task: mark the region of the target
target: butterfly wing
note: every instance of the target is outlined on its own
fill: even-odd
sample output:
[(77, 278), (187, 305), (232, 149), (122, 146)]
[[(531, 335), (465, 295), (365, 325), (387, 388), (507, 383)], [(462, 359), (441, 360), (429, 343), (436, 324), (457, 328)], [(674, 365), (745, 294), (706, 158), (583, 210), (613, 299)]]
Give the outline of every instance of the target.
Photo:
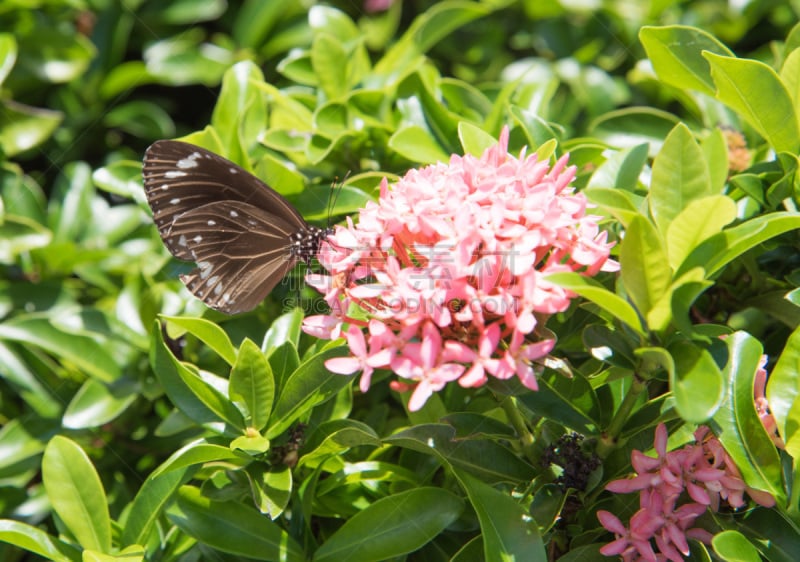
[(156, 142), (147, 149), (144, 160), (143, 175), (146, 195), (161, 237), (171, 254), (180, 260), (197, 262), (197, 268), (181, 278), (190, 290), (211, 307), (230, 314), (252, 309), (262, 300), (297, 262), (297, 256), (290, 251), (293, 238), (311, 228), (302, 217), (283, 197), (257, 178), (231, 162), (207, 150), (183, 142), (166, 140)]
[(294, 228), (279, 217), (246, 203), (235, 201), (223, 201), (208, 204), (186, 212), (175, 219), (170, 230), (170, 239), (180, 247), (186, 249), (198, 266), (181, 278), (191, 292), (212, 308), (231, 314), (250, 310), (260, 303), (294, 266), (298, 261), (286, 248)]

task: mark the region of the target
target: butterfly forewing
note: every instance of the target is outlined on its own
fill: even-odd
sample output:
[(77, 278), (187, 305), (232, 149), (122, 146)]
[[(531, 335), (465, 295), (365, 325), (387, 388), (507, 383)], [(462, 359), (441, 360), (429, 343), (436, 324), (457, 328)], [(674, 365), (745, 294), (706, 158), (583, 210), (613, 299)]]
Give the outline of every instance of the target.
[(307, 261), (316, 254), (320, 241), (327, 233), (308, 225), (299, 213), (280, 195), (258, 179), (226, 159), (196, 146), (176, 141), (157, 141), (146, 151), (143, 173), (146, 194), (160, 235), (166, 246), (176, 258), (197, 263), (197, 267), (181, 278), (190, 291), (209, 306), (227, 313), (242, 312), (254, 308), (300, 259)]

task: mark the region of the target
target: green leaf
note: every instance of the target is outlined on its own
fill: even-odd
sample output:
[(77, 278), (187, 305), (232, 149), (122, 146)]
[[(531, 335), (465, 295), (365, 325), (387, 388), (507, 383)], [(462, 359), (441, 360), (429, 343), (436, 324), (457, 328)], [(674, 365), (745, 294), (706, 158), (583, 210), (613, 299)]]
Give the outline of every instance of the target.
[(649, 205), (650, 211), (662, 235), (666, 233), (671, 222), (691, 201), (711, 194), (711, 183), (708, 168), (702, 151), (689, 130), (685, 125), (679, 124), (671, 131), (654, 161), (649, 197)]
[(200, 22), (214, 20), (218, 18), (225, 12), (227, 5), (224, 0), (173, 0), (170, 2), (158, 6), (157, 19), (161, 22), (174, 25), (196, 25)]
[[(267, 128), (267, 110), (263, 92), (256, 88), (253, 83), (264, 82), (264, 77), (259, 67), (251, 61), (240, 61), (225, 72), (222, 82), (222, 87), (211, 117), (211, 124), (219, 134), (223, 143), (229, 150), (239, 146), (246, 152), (257, 144), (259, 135)], [(247, 158), (244, 154), (236, 154), (236, 160)]]
[(226, 553), (242, 556), (256, 560), (292, 562), (303, 562), (307, 560), (302, 548), (288, 533), (254, 509), (238, 502), (219, 502), (203, 497), (199, 489), (189, 486), (185, 486), (179, 489), (176, 501), (168, 510), (167, 514), (170, 520), (185, 533), (206, 545)]
[(796, 328), (789, 337), (780, 356), (769, 377), (766, 393), (770, 409), (775, 419), (779, 432), (785, 443), (787, 452), (795, 459), (800, 458), (800, 378), (798, 374), (800, 370), (800, 328)]
[(247, 425), (259, 431), (267, 425), (274, 400), (275, 390), (275, 384), (270, 365), (263, 353), (253, 341), (247, 338), (241, 344), (237, 358), (230, 375), (229, 395), (233, 403), (237, 405), (244, 414)]
[[(759, 61), (742, 59), (705, 52), (703, 56), (709, 61), (713, 78), (717, 89), (716, 95), (718, 99), (736, 111), (766, 139), (776, 152), (785, 152), (796, 153), (800, 147), (800, 134), (797, 117), (791, 97), (778, 76), (772, 68)], [(770, 96), (765, 96), (763, 92), (770, 92)]]
[(315, 467), (315, 462), (321, 462), (330, 456), (342, 454), (351, 448), (366, 445), (377, 447), (381, 447), (381, 442), (374, 430), (367, 425), (358, 421), (347, 419), (343, 420), (331, 420), (323, 423), (314, 430), (303, 447), (303, 451), (297, 465), (310, 464)]
[(785, 501), (781, 462), (780, 458), (756, 411), (754, 401), (754, 384), (756, 371), (760, 366), (763, 348), (758, 340), (744, 332), (736, 332), (724, 340), (728, 348), (728, 361), (723, 373), (727, 383), (725, 402), (714, 417), (714, 421), (720, 429), (716, 432), (725, 450), (732, 458), (748, 486), (768, 492), (776, 499), (779, 505), (784, 505)]
[(792, 230), (800, 229), (800, 217), (796, 213), (782, 212), (776, 212), (759, 216), (710, 237), (696, 247), (683, 262), (676, 274), (677, 278), (687, 271), (696, 267), (702, 267), (705, 272), (706, 277), (710, 277), (731, 261), (757, 245), (776, 236)]
[(245, 472), (250, 483), (251, 493), (260, 512), (266, 514), (273, 520), (277, 519), (287, 507), (292, 496), (292, 487), (293, 481), (291, 467), (284, 465), (268, 467), (262, 464), (252, 463), (246, 467)]
[(302, 330), (301, 330), (304, 317), (302, 309), (296, 307), (276, 318), (271, 324), (264, 337), (261, 348), (266, 353), (271, 354), (273, 350), (286, 342), (290, 342), (297, 347)]
[(671, 221), (666, 232), (666, 242), (670, 265), (677, 270), (690, 253), (704, 241), (721, 231), (727, 225), (734, 221), (737, 215), (736, 203), (726, 195), (714, 195), (692, 200)]
[(313, 558), (313, 562), (328, 562), (344, 560), (357, 560), (361, 562), (380, 562), (415, 551), (430, 541), (458, 518), (463, 509), (463, 501), (452, 493), (440, 488), (422, 487), (388, 496), (376, 501), (350, 518), (320, 546)]
[(640, 335), (644, 336), (645, 332), (640, 319), (635, 309), (625, 300), (607, 289), (596, 280), (571, 272), (547, 274), (547, 280), (573, 292), (590, 301), (609, 313), (615, 318), (626, 324)]
[(218, 390), (185, 364), (177, 360), (168, 349), (161, 334), (160, 325), (156, 322), (153, 332), (155, 336), (151, 350), (151, 364), (168, 397), (183, 413), (199, 424), (206, 424), (223, 421), (242, 432), (245, 428), (243, 417), (237, 408)]
[(465, 155), (470, 154), (477, 157), (481, 156), (485, 150), (497, 144), (497, 139), (482, 129), (465, 121), (458, 122), (459, 139)]
[(64, 117), (61, 112), (32, 107), (11, 101), (0, 100), (0, 110), (4, 117), (3, 121), (0, 125), (0, 149), (6, 156), (11, 157), (31, 149), (46, 141), (60, 125)]
[(708, 351), (686, 340), (678, 340), (668, 348), (675, 365), (674, 369), (670, 374), (670, 387), (675, 398), (676, 408), (681, 418), (692, 423), (701, 424), (707, 421), (719, 408), (725, 396), (725, 382), (719, 369)]
[(663, 247), (660, 235), (653, 225), (643, 216), (637, 216), (631, 221), (621, 245), (620, 254), (620, 274), (626, 292), (642, 316), (646, 316), (655, 305), (666, 293), (672, 277), (666, 254)]
[(512, 499), (509, 494), (498, 491), (476, 478), (464, 472), (455, 470), (456, 476), (465, 490), (480, 522), (482, 539), (484, 544), (484, 561), (489, 562), (506, 562), (510, 560), (524, 560), (532, 562), (544, 562), (548, 559), (537, 523), (529, 515), (524, 507)]
[(597, 430), (600, 406), (596, 395), (586, 380), (578, 378), (568, 379), (559, 374), (550, 378), (540, 377), (539, 382), (539, 390), (535, 392), (526, 392), (517, 399), (532, 411), (555, 421), (569, 428), (584, 434), (591, 434)]
[(633, 200), (633, 196), (630, 193), (620, 189), (593, 187), (588, 189), (584, 192), (590, 202), (599, 206), (612, 216), (616, 218), (625, 228), (629, 227), (632, 220), (641, 214)]
[(54, 537), (34, 526), (14, 520), (0, 519), (0, 542), (10, 544), (52, 561), (59, 562), (81, 562), (81, 552), (73, 546)]
[(427, 131), (418, 125), (408, 125), (397, 130), (388, 141), (388, 146), (393, 150), (402, 156), (414, 162), (421, 164), (432, 164), (438, 162), (445, 162), (449, 161), (449, 156)]
[(308, 412), (316, 406), (330, 399), (352, 381), (351, 377), (333, 373), (325, 368), (324, 363), (327, 359), (344, 356), (348, 352), (345, 346), (338, 345), (334, 347), (329, 347), (307, 359), (291, 374), (284, 384), (274, 408), (270, 426), (265, 436), (271, 439), (281, 434), (287, 429), (300, 417)]
[(142, 163), (128, 160), (119, 160), (97, 169), (92, 173), (92, 181), (101, 189), (107, 192), (134, 200), (140, 203), (144, 203), (145, 199), (142, 188), (141, 175)]
[(248, 456), (224, 446), (207, 443), (202, 440), (197, 440), (186, 445), (177, 450), (152, 473), (150, 478), (160, 478), (167, 473), (193, 467), (207, 463), (218, 462), (228, 462), (236, 464), (241, 464), (249, 460)]
[(614, 188), (631, 192), (638, 188), (639, 178), (647, 162), (648, 154), (648, 144), (642, 144), (615, 152), (608, 157), (593, 173), (587, 186), (588, 189), (599, 188)]
[(97, 472), (86, 454), (77, 444), (63, 436), (56, 436), (47, 444), (42, 461), (42, 477), (48, 498), (56, 513), (84, 549), (90, 549), (106, 553), (111, 553), (111, 523), (108, 507), (108, 500)]
[(348, 92), (348, 82), (346, 70), (346, 62), (348, 58), (348, 52), (336, 38), (325, 33), (318, 33), (315, 37), (311, 49), (311, 61), (314, 72), (319, 82), (319, 86), (327, 98), (336, 99)]
[(71, 364), (88, 375), (106, 383), (114, 382), (120, 375), (120, 366), (105, 347), (91, 337), (75, 333), (67, 333), (59, 330), (46, 318), (31, 315), (17, 317), (0, 324), (0, 339), (8, 340), (39, 347), (45, 351), (58, 357), (66, 363)]
[(16, 41), (13, 35), (8, 33), (0, 33), (0, 87), (10, 72), (14, 65), (17, 57), (18, 50)]
[[(448, 466), (463, 469), (477, 476), (483, 481), (491, 484), (503, 482), (517, 483), (528, 480), (534, 476), (533, 468), (498, 442), (487, 440), (455, 440), (455, 430), (452, 426), (444, 424), (420, 424), (394, 434), (384, 439), (385, 443), (409, 448), (427, 455), (433, 455)], [(488, 464), (485, 459), (492, 459), (492, 463)]]
[(127, 515), (121, 538), (122, 545), (147, 544), (151, 534), (160, 517), (165, 506), (171, 499), (176, 490), (188, 480), (194, 473), (194, 467), (188, 466), (181, 470), (175, 469), (161, 473), (157, 476), (150, 475), (142, 484), (135, 496)]
[(651, 154), (659, 149), (665, 138), (669, 133), (680, 121), (674, 115), (658, 109), (647, 107), (633, 107), (605, 112), (590, 124), (590, 130), (594, 136), (615, 147), (622, 148), (634, 147), (645, 143), (649, 145)]
[(127, 378), (120, 378), (109, 386), (94, 379), (87, 380), (72, 398), (64, 413), (62, 421), (65, 428), (74, 429), (81, 429), (96, 428), (113, 420), (125, 411), (140, 395), (139, 385)]
[(674, 25), (659, 27), (644, 26), (639, 32), (639, 38), (660, 80), (679, 89), (693, 89), (708, 95), (714, 95), (714, 83), (712, 79), (709, 64), (703, 56), (704, 51), (725, 56), (733, 56), (732, 52), (723, 44), (710, 34), (700, 29), (688, 26)]
[(177, 332), (170, 330), (171, 337), (178, 337), (187, 332), (193, 335), (213, 350), (227, 363), (233, 367), (237, 359), (237, 352), (226, 332), (217, 324), (203, 318), (166, 316), (161, 316), (161, 319), (182, 329)]
[(714, 550), (721, 558), (727, 562), (760, 562), (762, 559), (757, 549), (744, 535), (737, 531), (731, 530), (716, 534), (712, 539), (712, 546)]

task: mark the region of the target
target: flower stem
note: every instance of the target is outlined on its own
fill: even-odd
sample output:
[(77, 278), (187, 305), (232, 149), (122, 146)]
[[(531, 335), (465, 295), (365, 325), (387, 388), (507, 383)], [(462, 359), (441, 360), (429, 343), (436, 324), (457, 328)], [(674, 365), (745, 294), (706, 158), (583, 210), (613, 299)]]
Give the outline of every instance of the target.
[(618, 446), (618, 437), (629, 417), (641, 393), (647, 389), (647, 383), (634, 373), (631, 386), (607, 428), (602, 434), (597, 446), (596, 452), (601, 458), (605, 458), (612, 451)]
[(524, 418), (520, 412), (515, 397), (509, 396), (502, 400), (500, 405), (506, 414), (509, 421), (519, 436), (519, 442), (525, 457), (532, 461), (536, 459), (533, 451), (534, 447), (534, 438), (528, 427)]

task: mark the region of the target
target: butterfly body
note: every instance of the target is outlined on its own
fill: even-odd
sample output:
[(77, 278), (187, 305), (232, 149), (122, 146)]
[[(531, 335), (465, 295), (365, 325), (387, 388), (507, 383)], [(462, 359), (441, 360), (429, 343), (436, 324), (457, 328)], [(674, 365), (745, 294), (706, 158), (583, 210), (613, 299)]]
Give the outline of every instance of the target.
[(229, 314), (248, 311), (260, 303), (299, 261), (309, 262), (316, 256), (322, 242), (332, 231), (311, 226), (288, 201), (256, 177), (228, 160), (204, 149), (183, 142), (164, 140), (155, 143), (147, 149), (143, 164), (143, 176), (146, 195), (162, 240), (172, 255), (181, 260), (196, 263), (196, 268), (181, 277), (188, 289), (210, 307)]

